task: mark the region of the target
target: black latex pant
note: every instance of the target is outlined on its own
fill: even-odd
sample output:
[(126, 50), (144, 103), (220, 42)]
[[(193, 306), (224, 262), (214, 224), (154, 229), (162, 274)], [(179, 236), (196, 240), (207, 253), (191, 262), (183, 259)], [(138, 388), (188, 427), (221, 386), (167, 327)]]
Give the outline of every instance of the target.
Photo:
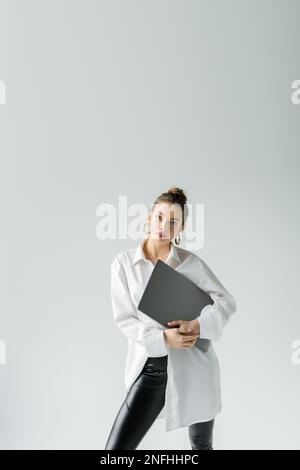
[[(165, 402), (165, 391), (167, 383), (167, 365), (168, 355), (161, 357), (148, 357), (148, 358), (140, 374), (130, 388), (125, 399), (118, 412), (109, 435), (105, 448), (107, 450), (133, 450), (137, 448), (163, 407)], [(192, 450), (213, 450), (213, 432), (214, 418), (210, 421), (192, 424), (188, 426), (188, 430), (189, 438)]]

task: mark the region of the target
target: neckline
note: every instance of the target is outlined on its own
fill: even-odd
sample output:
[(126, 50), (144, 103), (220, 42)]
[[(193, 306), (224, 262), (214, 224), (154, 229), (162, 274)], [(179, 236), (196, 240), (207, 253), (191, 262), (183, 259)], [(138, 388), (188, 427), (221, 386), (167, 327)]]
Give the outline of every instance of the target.
[(164, 260), (160, 259), (162, 258), (157, 258), (154, 264), (150, 259), (146, 257), (144, 250), (144, 246), (147, 239), (142, 243), (142, 245), (141, 247), (143, 255), (146, 261), (149, 261), (152, 265), (154, 267), (157, 261), (160, 260), (166, 263), (169, 259), (171, 255), (173, 245), (171, 241), (170, 243), (170, 249), (167, 258)]

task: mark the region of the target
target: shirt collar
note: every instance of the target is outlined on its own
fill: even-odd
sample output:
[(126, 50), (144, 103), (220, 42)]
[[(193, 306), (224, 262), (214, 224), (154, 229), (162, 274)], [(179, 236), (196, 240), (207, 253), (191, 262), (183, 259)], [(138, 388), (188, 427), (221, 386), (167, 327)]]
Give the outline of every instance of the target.
[[(134, 258), (133, 263), (134, 264), (141, 259), (142, 259), (147, 262), (147, 258), (146, 258), (143, 250), (143, 246), (146, 240), (147, 239), (143, 239), (138, 246), (136, 250)], [(179, 263), (181, 261), (179, 255), (177, 248), (176, 248), (172, 242), (171, 241), (171, 246), (169, 254), (167, 258), (164, 262), (166, 262), (166, 263), (172, 258), (176, 259)]]

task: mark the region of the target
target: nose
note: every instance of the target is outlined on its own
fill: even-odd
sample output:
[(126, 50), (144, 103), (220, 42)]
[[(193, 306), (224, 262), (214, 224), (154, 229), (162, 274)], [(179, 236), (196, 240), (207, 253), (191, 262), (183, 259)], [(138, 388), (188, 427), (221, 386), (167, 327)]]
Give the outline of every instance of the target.
[(160, 229), (159, 229), (163, 234), (165, 236), (169, 234), (169, 227), (167, 223), (162, 224), (160, 225)]

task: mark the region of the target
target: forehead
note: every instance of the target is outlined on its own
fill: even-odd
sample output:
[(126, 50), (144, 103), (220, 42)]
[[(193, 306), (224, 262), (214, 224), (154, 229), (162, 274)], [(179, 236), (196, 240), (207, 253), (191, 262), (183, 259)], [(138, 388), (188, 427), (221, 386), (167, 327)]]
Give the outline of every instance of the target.
[(155, 204), (153, 207), (153, 214), (157, 214), (160, 213), (166, 217), (171, 218), (181, 218), (182, 216), (182, 211), (181, 206), (177, 203), (172, 204), (167, 202), (162, 202)]

